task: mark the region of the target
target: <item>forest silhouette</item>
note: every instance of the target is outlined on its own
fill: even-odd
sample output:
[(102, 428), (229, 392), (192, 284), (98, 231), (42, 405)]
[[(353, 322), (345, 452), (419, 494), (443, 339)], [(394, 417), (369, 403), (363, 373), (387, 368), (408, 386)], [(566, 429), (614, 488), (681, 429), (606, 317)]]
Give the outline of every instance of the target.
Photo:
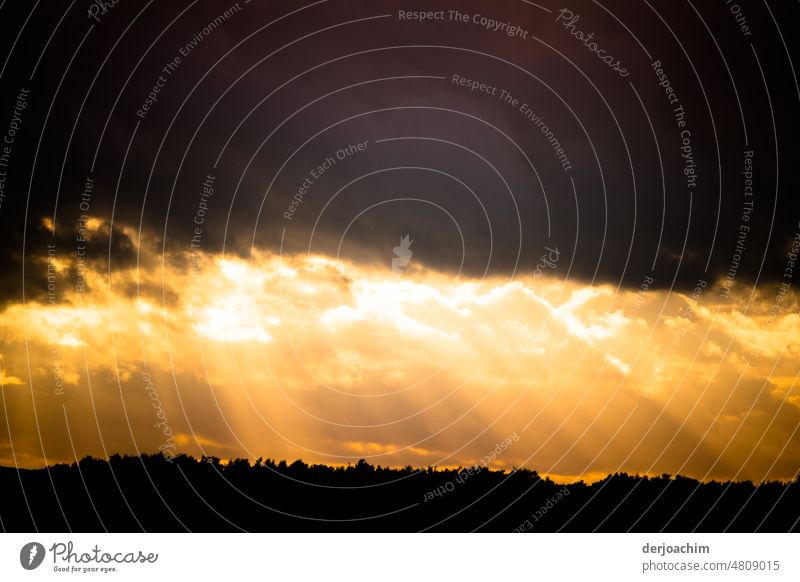
[(78, 462), (37, 469), (0, 468), (0, 527), (8, 532), (171, 532), (175, 531), (214, 532), (239, 531), (280, 532), (403, 532), (410, 531), (557, 532), (692, 532), (797, 532), (800, 516), (800, 482), (701, 482), (687, 477), (664, 475), (655, 477), (614, 474), (594, 483), (559, 484), (528, 469), (497, 471), (476, 467), (453, 469), (384, 468), (361, 461), (344, 467), (258, 459), (254, 463), (241, 458), (225, 462), (215, 457), (145, 455), (137, 456), (112, 456), (108, 461), (87, 457)]

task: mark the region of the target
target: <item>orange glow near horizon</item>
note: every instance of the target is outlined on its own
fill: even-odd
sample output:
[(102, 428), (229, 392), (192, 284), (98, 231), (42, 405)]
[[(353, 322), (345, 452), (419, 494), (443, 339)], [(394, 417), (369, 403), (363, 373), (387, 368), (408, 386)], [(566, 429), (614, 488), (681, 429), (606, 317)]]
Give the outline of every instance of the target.
[[(772, 293), (760, 291), (744, 314), (711, 283), (697, 296), (652, 288), (641, 293), (544, 277), (470, 279), (418, 268), (403, 273), (316, 256), (279, 256), (257, 253), (250, 259), (203, 255), (197, 270), (174, 267), (182, 256), (147, 269), (85, 274), (90, 288), (81, 295), (67, 291), (57, 304), (11, 304), (0, 315), (0, 379), (9, 423), (0, 430), (0, 464), (27, 466), (74, 461), (73, 446), (78, 456), (170, 450), (195, 455), (282, 459), (341, 465), (364, 458), (372, 464), (452, 467), (476, 464), (489, 455), (491, 468), (525, 467), (560, 479), (592, 481), (617, 471), (654, 475), (679, 473), (701, 479), (792, 479), (800, 460), (795, 431), (800, 422), (800, 397), (794, 369), (800, 347), (796, 295), (790, 292), (776, 313)], [(492, 456), (491, 452), (513, 433), (520, 439)]]

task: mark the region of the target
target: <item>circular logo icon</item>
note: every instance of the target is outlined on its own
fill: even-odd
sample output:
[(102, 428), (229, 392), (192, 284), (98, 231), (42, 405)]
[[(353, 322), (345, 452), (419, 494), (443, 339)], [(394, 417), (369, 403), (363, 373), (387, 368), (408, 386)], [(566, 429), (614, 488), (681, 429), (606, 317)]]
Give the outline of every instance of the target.
[(37, 542), (30, 542), (23, 546), (20, 552), (20, 562), (23, 568), (27, 570), (33, 570), (40, 566), (44, 559), (46, 552), (44, 546)]

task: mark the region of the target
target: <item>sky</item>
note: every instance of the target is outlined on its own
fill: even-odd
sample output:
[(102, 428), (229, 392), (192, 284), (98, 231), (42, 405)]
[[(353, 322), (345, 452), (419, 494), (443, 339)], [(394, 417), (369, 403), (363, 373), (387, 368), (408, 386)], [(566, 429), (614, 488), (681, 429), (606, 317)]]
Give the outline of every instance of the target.
[(700, 479), (789, 480), (800, 471), (800, 389), (797, 385), (800, 211), (795, 170), (799, 91), (792, 60), (798, 53), (787, 26), (799, 8), (785, 5), (645, 1), (621, 8), (598, 2), (551, 3), (253, 2), (116, 3), (103, 11), (89, 3), (57, 8), (14, 3), (3, 7), (0, 178), (0, 465), (34, 467), (92, 456), (143, 452), (352, 463), (362, 458), (380, 465), (526, 467), (558, 478), (592, 480), (614, 472), (687, 475)]

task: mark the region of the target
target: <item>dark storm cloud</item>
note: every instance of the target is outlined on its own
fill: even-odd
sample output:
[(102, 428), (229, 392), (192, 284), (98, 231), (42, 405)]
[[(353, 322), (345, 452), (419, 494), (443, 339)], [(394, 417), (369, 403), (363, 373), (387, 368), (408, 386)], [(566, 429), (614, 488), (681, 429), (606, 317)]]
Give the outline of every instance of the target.
[[(796, 158), (797, 92), (788, 57), (770, 13), (763, 6), (747, 6), (748, 36), (724, 4), (698, 8), (662, 2), (621, 7), (613, 14), (639, 38), (649, 55), (615, 18), (594, 2), (573, 2), (557, 23), (561, 6), (546, 4), (549, 13), (523, 2), (461, 2), (457, 6), (407, 2), (325, 3), (304, 9), (293, 2), (235, 4), (220, 1), (192, 4), (117, 5), (92, 20), (81, 2), (60, 23), (61, 9), (37, 7), (20, 34), (3, 75), (0, 131), (6, 133), (20, 89), (31, 91), (7, 170), (2, 209), (2, 293), (13, 301), (21, 294), (24, 234), (26, 260), (41, 266), (50, 237), (41, 218), (54, 215), (65, 257), (75, 254), (73, 233), (82, 214), (144, 230), (144, 239), (172, 250), (187, 251), (193, 235), (204, 251), (247, 253), (250, 245), (288, 252), (321, 252), (389, 266), (400, 237), (411, 233), (415, 260), (436, 268), (473, 274), (531, 272), (545, 245), (556, 245), (566, 258), (559, 271), (584, 280), (635, 285), (652, 271), (659, 286), (690, 286), (697, 278), (780, 279), (800, 215), (792, 166)], [(3, 54), (7, 56), (30, 7), (19, 4), (3, 7)], [(118, 270), (135, 264), (135, 244), (115, 227), (110, 261)], [(469, 20), (418, 22), (400, 19), (398, 10), (457, 10)], [(576, 34), (593, 34), (594, 48), (619, 59), (627, 70), (625, 77), (604, 64)], [(753, 197), (744, 196), (745, 151), (753, 151)], [(658, 61), (679, 100), (671, 104), (652, 63)], [(796, 6), (772, 7), (783, 26), (798, 16)], [(95, 183), (88, 209), (80, 208), (87, 177)], [(25, 271), (29, 294), (41, 290), (42, 278)], [(487, 85), (473, 90), (453, 80), (453, 75)], [(95, 254), (108, 255), (108, 239), (92, 242)], [(498, 31), (488, 30), (475, 14), (496, 20)], [(676, 107), (684, 107), (686, 127), (678, 127)], [(697, 174), (693, 187), (683, 170)], [(210, 175), (214, 193), (203, 192)]]

